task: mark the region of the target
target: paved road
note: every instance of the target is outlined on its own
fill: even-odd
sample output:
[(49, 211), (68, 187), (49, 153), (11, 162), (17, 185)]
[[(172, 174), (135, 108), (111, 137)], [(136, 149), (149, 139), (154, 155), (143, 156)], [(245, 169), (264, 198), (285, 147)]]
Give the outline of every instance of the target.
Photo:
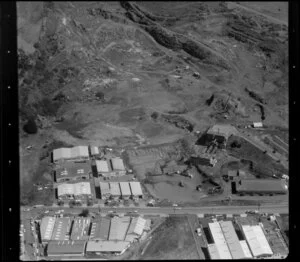
[[(137, 213), (141, 214), (150, 215), (158, 215), (181, 214), (240, 214), (245, 213), (246, 210), (257, 210), (259, 206), (255, 205), (256, 206), (229, 206), (199, 207), (145, 207), (118, 207), (114, 208), (108, 207), (89, 207), (90, 212), (99, 212), (105, 214), (110, 213), (113, 211), (125, 214), (125, 213), (137, 211)], [(262, 204), (259, 208), (260, 212), (271, 213), (289, 213), (288, 208), (288, 203), (284, 203), (280, 204), (273, 205), (269, 204)], [(56, 211), (60, 209), (63, 209), (65, 213), (80, 213), (84, 207), (64, 208), (60, 207), (56, 208), (50, 207), (52, 208), (44, 208), (42, 209), (52, 210)]]
[(266, 18), (274, 23), (280, 24), (284, 24), (284, 25), (288, 26), (288, 22), (284, 21), (281, 20), (276, 18), (260, 12), (256, 10), (251, 8), (235, 2), (229, 2), (227, 3), (231, 5), (232, 6), (236, 6), (234, 7), (240, 8), (245, 10), (256, 14), (262, 16)]

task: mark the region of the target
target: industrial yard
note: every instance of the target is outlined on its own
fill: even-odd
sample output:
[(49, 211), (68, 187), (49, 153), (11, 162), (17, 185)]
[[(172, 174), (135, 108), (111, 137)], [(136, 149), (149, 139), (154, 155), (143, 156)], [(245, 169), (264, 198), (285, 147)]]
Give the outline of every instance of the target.
[(20, 201), (22, 212), (21, 258), (25, 260), (75, 257), (89, 259), (227, 259), (280, 258), (288, 255), (289, 229), (288, 213), (289, 195), (288, 49), (288, 3), (278, 2), (271, 6), (264, 2), (251, 3), (247, 2), (126, 2), (35, 2), (18, 3), (18, 46), (20, 157)]

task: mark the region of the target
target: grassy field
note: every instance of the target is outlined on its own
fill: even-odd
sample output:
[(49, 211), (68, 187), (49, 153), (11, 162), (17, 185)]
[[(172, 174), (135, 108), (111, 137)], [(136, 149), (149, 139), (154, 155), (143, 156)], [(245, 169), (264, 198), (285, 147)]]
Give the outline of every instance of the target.
[(196, 249), (196, 245), (190, 228), (188, 222), (187, 217), (168, 217), (164, 223), (155, 230), (153, 234), (153, 238), (143, 254), (139, 259), (146, 260), (157, 259), (161, 260), (168, 259), (198, 259), (198, 255)]

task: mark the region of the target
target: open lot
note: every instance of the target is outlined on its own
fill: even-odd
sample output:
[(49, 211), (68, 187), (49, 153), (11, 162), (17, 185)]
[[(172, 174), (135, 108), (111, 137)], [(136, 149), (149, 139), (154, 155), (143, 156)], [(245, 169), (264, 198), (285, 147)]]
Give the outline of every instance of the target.
[(154, 259), (199, 259), (196, 249), (195, 242), (186, 216), (182, 217), (171, 217), (167, 218), (165, 222), (158, 228), (153, 233), (153, 237), (150, 243), (144, 252), (139, 259), (147, 259), (145, 260)]

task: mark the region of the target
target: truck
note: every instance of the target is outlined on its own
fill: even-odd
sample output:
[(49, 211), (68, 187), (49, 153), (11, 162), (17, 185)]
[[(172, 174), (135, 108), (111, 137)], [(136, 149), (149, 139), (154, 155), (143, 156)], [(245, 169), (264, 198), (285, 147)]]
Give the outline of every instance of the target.
[(198, 236), (201, 236), (202, 234), (201, 228), (200, 227), (196, 229), (196, 234), (197, 232)]

